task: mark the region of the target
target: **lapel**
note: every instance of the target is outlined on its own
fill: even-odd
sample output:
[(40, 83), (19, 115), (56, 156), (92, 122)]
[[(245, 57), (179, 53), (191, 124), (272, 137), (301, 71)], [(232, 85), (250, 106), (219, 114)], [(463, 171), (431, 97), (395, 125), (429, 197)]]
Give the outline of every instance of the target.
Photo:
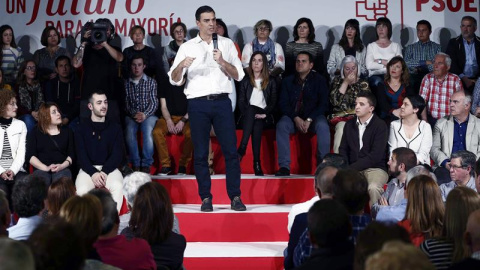
[(446, 124), (447, 126), (446, 138), (447, 142), (447, 149), (451, 150), (453, 146), (454, 128), (454, 120), (452, 116), (449, 116)]
[[(461, 36), (456, 40), (458, 40), (459, 56), (459, 58), (458, 58), (461, 62), (461, 66), (463, 66), (464, 67), (466, 63), (466, 56), (465, 49), (463, 41), (463, 37)], [(463, 72), (463, 71), (464, 70), (460, 71)]]
[(473, 133), (476, 127), (475, 124), (475, 120), (473, 115), (469, 114), (469, 118), (467, 127), (466, 136), (466, 144), (465, 146), (468, 151), (476, 152), (476, 150), (474, 151), (472, 151), (474, 149), (469, 149), (472, 141), (473, 135)]

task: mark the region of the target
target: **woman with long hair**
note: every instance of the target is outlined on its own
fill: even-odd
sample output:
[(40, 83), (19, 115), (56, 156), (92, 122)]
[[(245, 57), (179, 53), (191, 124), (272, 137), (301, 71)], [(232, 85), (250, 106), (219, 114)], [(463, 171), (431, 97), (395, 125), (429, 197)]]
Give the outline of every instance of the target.
[(329, 58), (327, 62), (327, 70), (332, 80), (335, 76), (339, 76), (341, 72), (341, 63), (345, 56), (350, 55), (356, 58), (358, 65), (359, 71), (359, 75), (363, 77), (367, 77), (367, 70), (365, 64), (366, 49), (360, 37), (360, 29), (358, 20), (354, 19), (349, 19), (345, 24), (343, 33), (341, 38), (338, 44), (333, 45), (330, 54)]
[(340, 69), (340, 76), (335, 77), (332, 82), (330, 88), (330, 102), (332, 105), (333, 114), (329, 116), (330, 123), (335, 126), (334, 145), (334, 152), (337, 154), (343, 134), (343, 130), (345, 123), (355, 115), (355, 103), (357, 95), (360, 91), (371, 91), (367, 82), (360, 78), (361, 73), (357, 58), (351, 55), (347, 55), (341, 60)]
[(0, 189), (4, 191), (9, 202), (10, 208), (13, 209), (13, 205), (11, 200), (11, 196), (14, 184), (19, 179), (27, 175), (23, 167), (25, 159), (27, 130), (25, 124), (21, 121), (16, 119), (17, 104), (15, 94), (13, 91), (0, 91)]
[(452, 264), (460, 261), (470, 256), (471, 252), (467, 247), (464, 236), (469, 215), (474, 211), (480, 208), (480, 197), (477, 192), (467, 187), (457, 187), (448, 194), (446, 202), (445, 211), (442, 234), (439, 237), (425, 240), (420, 246), (421, 250), (428, 256), (431, 262), (435, 265), (437, 269), (446, 269)]
[(324, 73), (324, 64), (323, 47), (320, 42), (315, 41), (315, 29), (312, 22), (309, 18), (301, 17), (303, 18), (298, 19), (293, 29), (293, 36), (294, 40), (286, 44), (285, 54), (285, 58), (286, 64), (284, 76), (285, 77), (292, 74), (295, 74), (296, 70), (295, 65), (296, 61), (296, 57), (299, 52), (306, 51), (312, 55), (314, 59), (313, 63), (314, 63), (313, 69), (323, 75)]
[(405, 228), (410, 234), (410, 239), (415, 246), (419, 246), (425, 239), (428, 239), (441, 236), (443, 227), (444, 212), (445, 210), (440, 190), (435, 180), (428, 176), (424, 175), (419, 175), (410, 180), (406, 189), (407, 206), (404, 219), (398, 223), (399, 225)]
[(22, 63), (19, 72), (18, 84), (16, 88), (16, 91), (19, 98), (18, 108), (19, 114), (19, 119), (25, 122), (28, 133), (32, 130), (36, 124), (38, 120), (38, 111), (40, 106), (44, 101), (44, 97), (41, 85), (37, 79), (36, 66), (35, 62), (33, 60), (29, 60)]
[(60, 34), (57, 29), (53, 26), (48, 26), (43, 30), (40, 41), (44, 47), (34, 52), (33, 58), (37, 66), (37, 72), (40, 80), (44, 81), (55, 78), (57, 74), (55, 70), (55, 60), (60, 56), (66, 55), (66, 56), (70, 57), (66, 49), (60, 46), (60, 42), (61, 38)]
[(430, 164), (430, 151), (433, 143), (432, 134), (432, 130), (428, 122), (421, 120), (421, 114), (426, 105), (425, 100), (419, 95), (412, 95), (404, 98), (401, 106), (399, 116), (401, 118), (390, 123), (389, 141), (388, 139), (390, 158), (393, 150), (399, 147), (405, 147), (413, 150), (417, 157), (417, 163), (422, 164)]
[(7, 84), (14, 85), (16, 81), (18, 73), (20, 75), (19, 69), (24, 60), (23, 54), (21, 48), (17, 46), (13, 29), (10, 25), (2, 25), (0, 28), (0, 33), (2, 40), (2, 51), (1, 68), (4, 73), (4, 80)]
[(172, 230), (174, 219), (173, 210), (170, 198), (167, 191), (161, 184), (154, 182), (149, 182), (140, 187), (135, 197), (130, 219), (129, 226), (121, 232), (128, 238), (136, 237), (144, 239), (150, 244), (155, 261), (159, 269), (167, 268), (172, 270), (181, 269), (183, 261), (184, 251), (186, 247), (186, 240), (184, 236), (173, 232)]
[(240, 84), (238, 99), (238, 106), (242, 114), (243, 128), (243, 135), (238, 150), (238, 154), (242, 157), (245, 155), (247, 144), (251, 135), (252, 139), (253, 161), (253, 166), (255, 175), (260, 176), (264, 176), (261, 166), (260, 159), (261, 137), (264, 125), (268, 117), (272, 117), (270, 114), (276, 105), (277, 97), (277, 88), (275, 79), (269, 76), (268, 72), (267, 57), (263, 52), (258, 51), (253, 53), (247, 68), (247, 76), (245, 76)]
[(377, 96), (379, 115), (380, 118), (390, 121), (397, 120), (400, 116), (401, 107), (403, 103), (403, 99), (408, 95), (414, 95), (414, 91), (409, 84), (409, 73), (407, 65), (401, 56), (394, 56), (388, 63), (386, 67), (388, 72), (385, 75), (383, 84), (378, 89)]
[(63, 204), (70, 198), (76, 195), (76, 189), (74, 184), (71, 178), (66, 177), (62, 177), (57, 181), (51, 184), (48, 190), (46, 201), (46, 208), (48, 217), (57, 217)]
[(45, 179), (47, 186), (63, 177), (73, 178), (69, 167), (72, 165), (75, 151), (72, 131), (67, 127), (61, 127), (62, 120), (60, 111), (55, 103), (44, 103), (40, 106), (38, 120), (39, 118), (38, 126), (28, 135), (27, 148), (27, 159), (34, 168), (34, 174), (41, 176)]

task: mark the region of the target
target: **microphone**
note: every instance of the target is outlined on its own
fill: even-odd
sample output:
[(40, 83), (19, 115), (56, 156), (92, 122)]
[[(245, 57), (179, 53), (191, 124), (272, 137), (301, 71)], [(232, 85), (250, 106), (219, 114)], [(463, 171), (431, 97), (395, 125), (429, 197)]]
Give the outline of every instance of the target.
[(217, 33), (213, 33), (212, 36), (213, 43), (214, 49), (218, 49), (218, 37)]

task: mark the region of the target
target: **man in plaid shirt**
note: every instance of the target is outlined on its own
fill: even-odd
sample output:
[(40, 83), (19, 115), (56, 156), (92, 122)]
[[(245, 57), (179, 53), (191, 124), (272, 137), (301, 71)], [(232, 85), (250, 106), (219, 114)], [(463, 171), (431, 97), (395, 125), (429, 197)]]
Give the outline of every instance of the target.
[[(140, 171), (150, 173), (150, 167), (153, 163), (153, 158), (154, 148), (152, 136), (152, 132), (158, 118), (154, 115), (158, 108), (157, 89), (157, 82), (143, 73), (146, 66), (145, 59), (139, 55), (133, 57), (131, 64), (131, 77), (125, 81), (125, 92), (126, 90), (125, 100), (127, 116), (125, 118), (125, 125), (126, 143), (128, 148), (130, 161), (133, 167), (134, 171)], [(142, 133), (143, 141), (142, 157), (140, 158), (137, 141), (137, 133), (139, 127)]]
[(452, 95), (455, 91), (463, 90), (461, 79), (456, 75), (448, 72), (452, 63), (450, 56), (444, 53), (438, 53), (435, 57), (433, 65), (433, 72), (428, 74), (423, 78), (420, 90), (420, 94), (425, 100), (427, 104), (426, 108), (422, 113), (422, 119), (429, 122), (433, 128), (438, 119), (439, 119), (450, 114), (450, 106), (449, 102)]

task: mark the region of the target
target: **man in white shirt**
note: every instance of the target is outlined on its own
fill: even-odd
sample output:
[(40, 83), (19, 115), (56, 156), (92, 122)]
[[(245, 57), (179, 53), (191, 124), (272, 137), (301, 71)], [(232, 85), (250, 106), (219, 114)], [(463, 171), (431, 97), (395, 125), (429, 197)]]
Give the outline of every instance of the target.
[(231, 201), (231, 209), (237, 211), (245, 211), (246, 207), (240, 199), (240, 166), (236, 148), (236, 141), (235, 124), (230, 100), (227, 95), (232, 92), (232, 79), (239, 81), (244, 77), (244, 72), (235, 46), (231, 40), (220, 36), (212, 35), (216, 30), (216, 19), (214, 10), (208, 6), (202, 6), (196, 10), (196, 22), (199, 29), (198, 36), (182, 44), (179, 49), (173, 64), (168, 74), (171, 84), (180, 86), (186, 83), (184, 92), (188, 100), (188, 111), (190, 122), (191, 132), (194, 148), (194, 167), (199, 189), (199, 194), (202, 200), (201, 211), (208, 212), (213, 211), (211, 188), (211, 180), (208, 167), (208, 148), (210, 136), (210, 131), (212, 124), (220, 144), (222, 152), (225, 158), (226, 172), (227, 192)]

